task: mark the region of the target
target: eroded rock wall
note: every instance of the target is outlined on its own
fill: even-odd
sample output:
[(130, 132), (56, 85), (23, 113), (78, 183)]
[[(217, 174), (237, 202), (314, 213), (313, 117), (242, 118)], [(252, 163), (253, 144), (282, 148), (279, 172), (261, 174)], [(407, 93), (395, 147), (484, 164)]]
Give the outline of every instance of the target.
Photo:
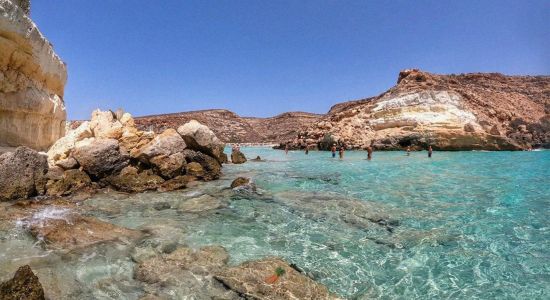
[[(18, 146), (22, 145), (41, 150), (45, 150), (64, 134), (66, 114), (63, 98), (64, 88), (67, 78), (66, 64), (55, 54), (52, 46), (41, 33), (33, 22), (26, 14), (30, 9), (30, 5), (24, 7), (29, 1), (18, 1), (0, 0), (0, 146)], [(24, 6), (19, 7), (17, 3)]]

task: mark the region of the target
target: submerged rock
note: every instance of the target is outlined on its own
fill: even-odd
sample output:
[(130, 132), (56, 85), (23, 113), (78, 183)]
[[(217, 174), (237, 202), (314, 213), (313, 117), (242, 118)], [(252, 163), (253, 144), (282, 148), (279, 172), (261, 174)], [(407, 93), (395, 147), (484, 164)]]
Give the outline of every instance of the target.
[(41, 240), (43, 240), (48, 248), (71, 250), (77, 248), (84, 248), (98, 243), (116, 241), (129, 242), (140, 237), (141, 233), (137, 231), (121, 227), (108, 223), (104, 222), (92, 217), (87, 217), (69, 212), (65, 209), (46, 208), (45, 210), (35, 213), (31, 219), (25, 220), (26, 225), (32, 235)]
[(24, 265), (17, 270), (13, 278), (0, 284), (0, 299), (5, 300), (41, 300), (45, 299), (43, 288), (37, 276), (32, 271), (29, 265)]
[(0, 156), (0, 201), (4, 201), (30, 197), (44, 193), (46, 179), (46, 175), (48, 168), (47, 160), (46, 156), (40, 154), (34, 150), (23, 146), (18, 148), (13, 152), (9, 152), (5, 153)]
[(246, 162), (247, 160), (245, 156), (242, 152), (238, 150), (234, 150), (231, 154), (231, 159), (232, 163), (237, 164), (241, 164)]
[(182, 212), (191, 213), (197, 213), (206, 211), (216, 209), (222, 208), (227, 206), (227, 204), (221, 200), (215, 197), (208, 195), (202, 195), (202, 196), (190, 199), (183, 202), (178, 206), (178, 210)]
[[(227, 287), (241, 295), (255, 299), (339, 299), (330, 293), (327, 288), (301, 273), (292, 267), (286, 262), (279, 258), (266, 258), (261, 260), (246, 262), (234, 267), (227, 267), (216, 273), (215, 278), (221, 282)], [(279, 267), (283, 270), (282, 275), (277, 278), (275, 282), (271, 282), (268, 278), (273, 275)]]
[(227, 159), (223, 152), (225, 146), (208, 127), (195, 120), (192, 120), (187, 123), (179, 127), (177, 131), (183, 138), (189, 149), (200, 151), (217, 159), (219, 163), (224, 163)]

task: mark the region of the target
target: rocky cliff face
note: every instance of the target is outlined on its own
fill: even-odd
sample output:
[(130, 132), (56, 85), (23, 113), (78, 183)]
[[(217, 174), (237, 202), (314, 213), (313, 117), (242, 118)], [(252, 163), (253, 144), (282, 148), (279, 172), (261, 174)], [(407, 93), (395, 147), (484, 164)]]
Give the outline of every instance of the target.
[(30, 9), (29, 1), (20, 0), (16, 1), (0, 0), (0, 146), (16, 146), (23, 145), (42, 150), (46, 149), (64, 134), (66, 114), (63, 99), (64, 86), (67, 78), (66, 66), (55, 53), (51, 45), (44, 37), (33, 22), (26, 14)]
[(409, 146), (421, 148), (431, 145), (436, 149), (445, 150), (471, 150), (475, 149), (496, 150), (517, 150), (532, 147), (550, 147), (550, 76), (506, 76), (495, 73), (485, 74), (479, 73), (455, 75), (438, 75), (416, 70), (404, 70), (399, 75), (397, 85), (377, 97), (343, 103), (335, 105), (323, 119), (307, 129), (302, 135), (290, 141), (291, 147), (298, 148), (311, 144), (324, 148), (335, 142), (357, 149), (372, 146), (377, 149), (394, 150)]
[(156, 132), (160, 132), (168, 128), (176, 128), (180, 125), (194, 119), (207, 126), (224, 142), (235, 143), (272, 143), (294, 138), (297, 134), (321, 119), (321, 115), (299, 112), (292, 112), (286, 113), (270, 118), (255, 118), (241, 117), (231, 111), (220, 109), (215, 110), (208, 110), (149, 116), (135, 118), (136, 125), (143, 130), (151, 130)]

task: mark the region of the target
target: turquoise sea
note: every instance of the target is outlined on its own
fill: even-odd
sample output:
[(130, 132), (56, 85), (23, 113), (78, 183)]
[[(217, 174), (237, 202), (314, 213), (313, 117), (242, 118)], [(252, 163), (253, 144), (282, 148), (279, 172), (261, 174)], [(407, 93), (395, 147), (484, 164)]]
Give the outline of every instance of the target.
[[(114, 199), (112, 195), (102, 194), (84, 202), (82, 210), (109, 222), (133, 228), (163, 224), (172, 228), (172, 240), (194, 247), (216, 244), (225, 246), (231, 256), (230, 264), (271, 256), (280, 256), (302, 269), (307, 275), (324, 284), (333, 292), (346, 299), (550, 299), (550, 151), (518, 152), (437, 152), (429, 159), (426, 152), (375, 152), (372, 160), (366, 160), (366, 152), (347, 151), (343, 160), (330, 158), (330, 153), (313, 151), (307, 155), (299, 151), (284, 152), (258, 147), (242, 148), (248, 159), (259, 156), (266, 161), (223, 166), (223, 179), (172, 193), (147, 193)], [(58, 280), (69, 278), (71, 288), (91, 298), (138, 298), (142, 288), (131, 276), (134, 264), (121, 249), (91, 249), (74, 257), (44, 250), (18, 228), (0, 232), (0, 263), (11, 266), (0, 273), (0, 279), (6, 279), (16, 266), (11, 260), (34, 263), (39, 274), (57, 272)], [(155, 210), (154, 205), (163, 201), (174, 208), (180, 201), (206, 194), (226, 200), (229, 206), (211, 213), (195, 216), (179, 213), (175, 209)], [(258, 192), (226, 190), (236, 176), (252, 177)], [(103, 281), (115, 277), (107, 286)]]

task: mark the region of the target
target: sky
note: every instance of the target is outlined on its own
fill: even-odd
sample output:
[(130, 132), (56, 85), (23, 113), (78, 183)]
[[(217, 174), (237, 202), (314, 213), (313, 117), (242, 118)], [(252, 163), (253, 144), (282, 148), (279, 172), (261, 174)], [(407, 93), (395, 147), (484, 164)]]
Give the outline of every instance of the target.
[(215, 108), (229, 109), (242, 116), (269, 117), (288, 111), (326, 113), (335, 103), (374, 96), (395, 85), (400, 69), (416, 68), (435, 73), (499, 72), (505, 74), (544, 75), (550, 74), (550, 1), (463, 0), (459, 1), (401, 1), (269, 0), (199, 0), (195, 1), (171, 0), (32, 0), (31, 17), (54, 47), (57, 54), (67, 63), (68, 75), (64, 98), (69, 119), (87, 119), (94, 108), (111, 109), (122, 108), (136, 116)]

